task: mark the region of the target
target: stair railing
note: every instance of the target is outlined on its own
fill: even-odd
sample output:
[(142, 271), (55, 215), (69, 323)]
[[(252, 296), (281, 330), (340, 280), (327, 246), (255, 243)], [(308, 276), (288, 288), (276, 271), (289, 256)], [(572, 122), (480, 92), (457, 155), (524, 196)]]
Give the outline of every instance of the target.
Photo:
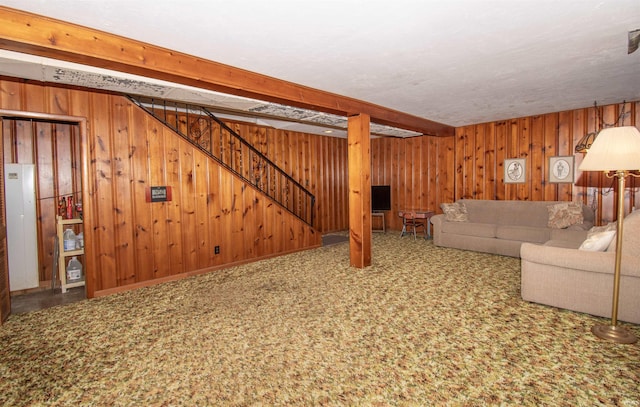
[(247, 182), (251, 184), (281, 205), (285, 209), (309, 225), (313, 227), (315, 196), (233, 130), (204, 107), (180, 102), (169, 101), (146, 97), (128, 96), (129, 99), (209, 156)]

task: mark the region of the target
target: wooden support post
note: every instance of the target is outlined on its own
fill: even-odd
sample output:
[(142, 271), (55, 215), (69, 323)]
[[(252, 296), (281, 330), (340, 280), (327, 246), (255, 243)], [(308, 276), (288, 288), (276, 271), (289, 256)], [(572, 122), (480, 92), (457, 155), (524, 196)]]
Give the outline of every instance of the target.
[(355, 267), (362, 268), (371, 265), (372, 238), (371, 221), (371, 184), (370, 129), (370, 116), (365, 114), (348, 117), (348, 160), (349, 182), (349, 218), (350, 240), (350, 264)]

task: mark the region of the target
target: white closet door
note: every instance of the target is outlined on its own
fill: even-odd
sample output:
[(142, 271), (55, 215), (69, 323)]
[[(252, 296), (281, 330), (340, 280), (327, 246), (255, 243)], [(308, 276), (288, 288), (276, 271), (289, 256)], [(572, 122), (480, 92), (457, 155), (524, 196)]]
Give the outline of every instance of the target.
[(38, 258), (36, 212), (35, 169), (34, 164), (5, 164), (5, 184), (8, 256), (10, 292), (38, 287), (39, 283), (38, 270)]

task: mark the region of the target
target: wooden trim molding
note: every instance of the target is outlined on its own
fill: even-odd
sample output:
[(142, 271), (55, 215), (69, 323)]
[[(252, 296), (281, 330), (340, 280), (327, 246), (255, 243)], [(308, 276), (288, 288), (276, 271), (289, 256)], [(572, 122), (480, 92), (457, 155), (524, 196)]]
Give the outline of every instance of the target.
[(274, 102), (347, 116), (363, 113), (369, 115), (374, 122), (436, 136), (452, 136), (455, 132), (453, 127), (363, 101), (311, 88), (252, 72), (93, 29), (6, 7), (0, 7), (0, 48), (8, 50), (77, 63), (159, 79), (210, 90)]

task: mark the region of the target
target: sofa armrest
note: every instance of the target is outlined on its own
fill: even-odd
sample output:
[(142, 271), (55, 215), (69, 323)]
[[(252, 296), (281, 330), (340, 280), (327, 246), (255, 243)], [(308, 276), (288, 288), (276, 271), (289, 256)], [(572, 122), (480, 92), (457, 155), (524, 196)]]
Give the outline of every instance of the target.
[[(539, 245), (530, 243), (522, 243), (520, 250), (521, 260), (541, 264), (586, 271), (602, 273), (613, 274), (615, 263), (615, 252), (595, 252), (559, 247)], [(624, 273), (626, 265), (622, 264), (622, 272)]]
[(430, 221), (433, 227), (432, 232), (433, 241), (436, 246), (440, 245), (441, 241), (442, 222), (446, 222), (444, 214), (438, 214), (431, 217)]

